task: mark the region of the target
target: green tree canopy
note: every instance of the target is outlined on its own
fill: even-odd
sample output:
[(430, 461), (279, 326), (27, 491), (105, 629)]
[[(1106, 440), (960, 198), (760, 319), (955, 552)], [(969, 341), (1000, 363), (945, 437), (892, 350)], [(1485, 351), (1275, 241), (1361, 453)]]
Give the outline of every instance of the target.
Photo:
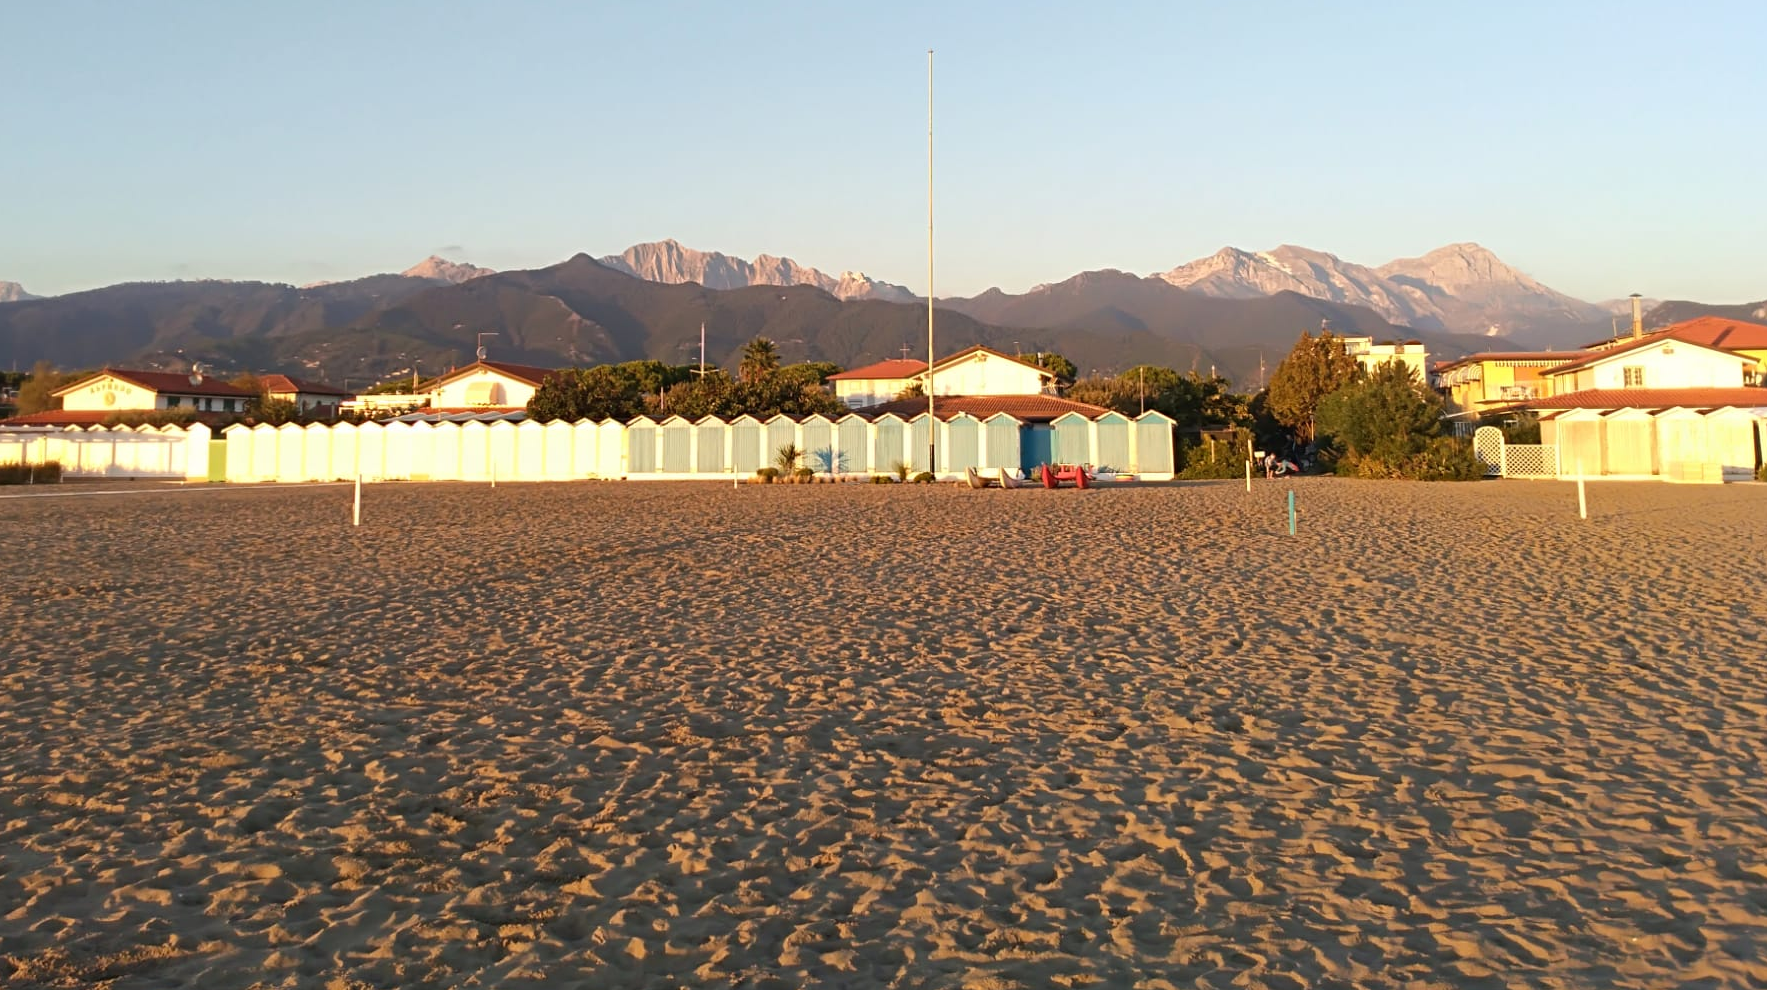
[(1049, 371), (1059, 380), (1070, 382), (1076, 381), (1078, 377), (1078, 371), (1075, 365), (1063, 355), (1053, 352), (1041, 352), (1032, 356), (1029, 363)]
[(15, 408), (19, 416), (60, 409), (63, 400), (50, 394), (80, 377), (77, 373), (60, 373), (48, 361), (39, 361), (33, 367), (28, 377), (19, 385)]
[(1139, 366), (1114, 377), (1089, 377), (1076, 382), (1065, 391), (1066, 398), (1109, 408), (1133, 417), (1145, 409), (1160, 412), (1173, 418), (1181, 428), (1190, 429), (1213, 426), (1246, 425), (1249, 421), (1246, 397), (1233, 393), (1227, 379), (1212, 376), (1207, 378), (1159, 366)]
[(778, 370), (780, 366), (778, 350), (773, 341), (765, 337), (756, 337), (744, 346), (738, 369), (738, 377), (745, 382), (768, 375)]
[(1422, 385), (1408, 368), (1394, 361), (1378, 366), (1372, 374), (1332, 392), (1320, 401), (1316, 416), (1319, 436), (1351, 456), (1373, 459), (1398, 469), (1407, 459), (1422, 451), (1430, 439), (1442, 435), (1442, 398), (1432, 390)]
[(622, 421), (644, 414), (646, 393), (641, 387), (637, 376), (623, 366), (604, 365), (585, 369), (564, 369), (551, 374), (535, 392), (527, 407), (530, 416), (538, 420), (599, 421), (611, 418)]
[(1321, 399), (1355, 380), (1360, 372), (1360, 364), (1343, 347), (1341, 338), (1326, 330), (1318, 338), (1304, 332), (1290, 353), (1276, 369), (1268, 385), (1267, 408), (1276, 421), (1297, 435), (1310, 441), (1315, 439), (1315, 416)]

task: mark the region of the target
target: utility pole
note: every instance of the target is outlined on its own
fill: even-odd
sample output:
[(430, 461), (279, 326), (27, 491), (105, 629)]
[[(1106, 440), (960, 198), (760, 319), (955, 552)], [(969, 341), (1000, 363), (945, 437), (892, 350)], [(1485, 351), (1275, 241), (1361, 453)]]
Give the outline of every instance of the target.
[(936, 474), (936, 446), (937, 422), (934, 413), (934, 383), (933, 372), (935, 359), (934, 338), (933, 187), (933, 49), (927, 51), (928, 95), (927, 172), (927, 254), (928, 354), (926, 376), (926, 389), (928, 405), (928, 471)]
[(705, 365), (706, 335), (705, 323), (702, 321), (700, 329), (700, 352), (699, 365), (697, 373), (702, 382), (706, 371)]

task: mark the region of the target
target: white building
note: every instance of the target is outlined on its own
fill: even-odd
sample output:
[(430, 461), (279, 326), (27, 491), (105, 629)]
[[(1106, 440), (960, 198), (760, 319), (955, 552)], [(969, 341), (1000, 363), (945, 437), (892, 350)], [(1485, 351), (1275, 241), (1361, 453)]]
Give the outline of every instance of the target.
[(218, 413), (243, 413), (254, 395), (249, 391), (194, 371), (187, 373), (150, 372), (116, 369), (105, 369), (51, 393), (62, 400), (62, 411), (73, 413), (103, 413), (179, 409)]
[[(935, 396), (1021, 396), (1042, 394), (1054, 381), (1054, 374), (1045, 369), (984, 346), (977, 345), (954, 353), (938, 361), (931, 371), (932, 391)], [(850, 408), (867, 408), (894, 400), (905, 390), (918, 383), (924, 388), (928, 376), (924, 362), (902, 359), (893, 359), (830, 376), (837, 397)]]
[(280, 374), (258, 376), (259, 387), (269, 399), (291, 402), (300, 413), (325, 415), (335, 417), (342, 403), (352, 397), (346, 390), (322, 383)]
[(1356, 359), (1365, 371), (1371, 374), (1381, 365), (1395, 362), (1403, 365), (1412, 372), (1416, 380), (1427, 385), (1430, 381), (1429, 374), (1430, 368), (1427, 348), (1419, 341), (1390, 342), (1376, 343), (1373, 337), (1366, 336), (1345, 336), (1340, 338), (1345, 351)]
[(1739, 388), (1752, 381), (1757, 361), (1750, 355), (1661, 335), (1637, 339), (1630, 343), (1598, 351), (1546, 370), (1543, 375), (1551, 384), (1551, 394), (1560, 395), (1593, 390), (1708, 389)]
[(432, 386), (433, 408), (440, 410), (499, 410), (512, 411), (524, 409), (543, 382), (554, 373), (554, 369), (520, 365), (497, 361), (481, 360), (436, 379)]

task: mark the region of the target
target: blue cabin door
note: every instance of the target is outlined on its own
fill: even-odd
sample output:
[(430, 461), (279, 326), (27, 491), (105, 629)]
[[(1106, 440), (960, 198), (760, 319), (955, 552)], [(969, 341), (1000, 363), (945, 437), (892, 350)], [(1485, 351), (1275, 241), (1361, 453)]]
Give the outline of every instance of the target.
[(1052, 462), (1053, 444), (1053, 429), (1045, 425), (1025, 426), (1021, 433), (1020, 467), (1027, 477), (1032, 476), (1040, 466)]

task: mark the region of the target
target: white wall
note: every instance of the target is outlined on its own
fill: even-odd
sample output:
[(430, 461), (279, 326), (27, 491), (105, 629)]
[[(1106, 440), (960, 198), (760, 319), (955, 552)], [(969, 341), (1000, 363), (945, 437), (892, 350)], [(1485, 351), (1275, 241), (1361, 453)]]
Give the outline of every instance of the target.
[(100, 377), (75, 391), (63, 396), (62, 409), (70, 411), (150, 410), (156, 408), (156, 392), (107, 375)]
[[(479, 406), (526, 407), (537, 388), (533, 385), (487, 368), (482, 368), (445, 383), (436, 392), (435, 407), (447, 409), (455, 409)], [(487, 392), (488, 385), (488, 401), (476, 401), (479, 397)]]
[(1722, 353), (1676, 341), (1665, 341), (1616, 357), (1590, 367), (1589, 386), (1583, 386), (1583, 376), (1578, 374), (1579, 386), (1600, 389), (1625, 389), (1624, 369), (1628, 367), (1644, 368), (1644, 388), (1729, 388), (1743, 386), (1743, 373), (1755, 363), (1744, 356)]
[(978, 352), (959, 362), (938, 368), (933, 375), (934, 395), (1035, 395), (1041, 392), (1042, 371), (1014, 360)]

